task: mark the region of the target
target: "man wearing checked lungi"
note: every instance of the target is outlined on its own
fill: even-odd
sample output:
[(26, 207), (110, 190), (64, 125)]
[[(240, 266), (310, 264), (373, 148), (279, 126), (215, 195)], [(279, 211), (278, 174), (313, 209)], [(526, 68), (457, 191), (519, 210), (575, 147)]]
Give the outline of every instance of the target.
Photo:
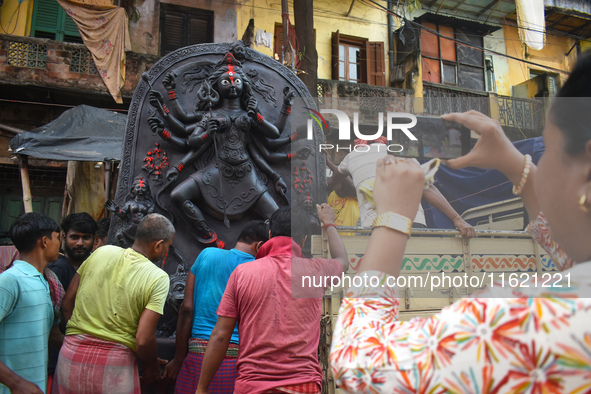
[(314, 286), (302, 286), (302, 278), (315, 276), (313, 283), (319, 284), (318, 279), (340, 277), (348, 268), (347, 252), (334, 224), (334, 211), (327, 203), (317, 207), (319, 218), (327, 232), (329, 248), (332, 259), (305, 259), (301, 249), (307, 238), (311, 220), (305, 212), (292, 212), (290, 207), (281, 208), (273, 214), (270, 220), (269, 240), (259, 250), (254, 261), (238, 266), (231, 275), (217, 311), (218, 319), (207, 346), (196, 394), (208, 393), (211, 382), (223, 360), (234, 328), (237, 323), (240, 337), (237, 365), (238, 376), (235, 382), (234, 394), (255, 394), (266, 393), (317, 394), (321, 392), (322, 374), (318, 359), (322, 297), (330, 281)]
[(68, 320), (65, 339), (59, 355), (52, 393), (140, 393), (140, 380), (135, 356), (141, 359), (143, 366), (142, 380), (147, 384), (160, 378), (160, 373), (155, 334), (156, 325), (162, 313), (169, 286), (169, 276), (155, 264), (167, 254), (175, 233), (174, 227), (167, 218), (158, 214), (149, 214), (141, 221), (138, 227), (134, 244), (127, 249), (106, 245), (96, 250), (81, 266), (72, 281), (63, 302), (64, 318)]
[[(230, 250), (215, 248), (207, 248), (200, 252), (188, 275), (185, 290), (185, 297), (179, 311), (176, 336), (176, 347), (175, 358), (165, 367), (164, 378), (176, 379), (175, 394), (194, 394), (199, 380), (205, 350), (212, 331), (217, 321), (217, 310), (230, 276), (236, 267), (252, 261), (260, 248), (268, 238), (268, 230), (264, 221), (254, 221), (247, 224), (241, 232), (235, 247)], [(237, 373), (236, 367), (239, 344), (238, 328), (234, 327), (229, 346), (222, 364), (210, 386), (210, 394), (232, 394)]]

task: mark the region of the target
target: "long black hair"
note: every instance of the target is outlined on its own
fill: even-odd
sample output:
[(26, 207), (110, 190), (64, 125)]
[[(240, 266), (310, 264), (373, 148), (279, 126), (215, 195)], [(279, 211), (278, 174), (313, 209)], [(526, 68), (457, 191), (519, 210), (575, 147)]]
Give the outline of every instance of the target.
[(240, 99), (243, 108), (246, 108), (249, 99), (254, 98), (256, 99), (253, 93), (250, 81), (243, 71), (241, 63), (231, 53), (227, 53), (221, 61), (216, 64), (216, 68), (212, 74), (202, 84), (198, 92), (198, 96), (200, 99), (198, 106), (199, 111), (205, 111), (210, 108), (215, 108), (220, 104), (221, 98), (217, 89), (217, 83), (220, 77), (230, 71), (230, 69), (239, 76), (243, 83), (242, 93)]
[(564, 149), (567, 154), (575, 156), (581, 153), (585, 150), (586, 143), (591, 139), (591, 51), (581, 54), (571, 74), (558, 93), (556, 98), (553, 102), (549, 115), (549, 119), (561, 130), (565, 138), (565, 142)]

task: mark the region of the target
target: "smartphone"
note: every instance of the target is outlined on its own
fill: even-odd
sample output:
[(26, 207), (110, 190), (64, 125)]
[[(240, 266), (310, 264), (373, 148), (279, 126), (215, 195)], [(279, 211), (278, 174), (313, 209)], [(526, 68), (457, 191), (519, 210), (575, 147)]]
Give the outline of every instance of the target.
[(439, 117), (431, 116), (416, 116), (417, 122), (415, 126), (409, 129), (418, 140), (405, 144), (404, 156), (423, 158), (429, 158), (452, 159), (468, 153), (470, 149), (470, 130), (463, 126), (455, 122), (445, 120)]

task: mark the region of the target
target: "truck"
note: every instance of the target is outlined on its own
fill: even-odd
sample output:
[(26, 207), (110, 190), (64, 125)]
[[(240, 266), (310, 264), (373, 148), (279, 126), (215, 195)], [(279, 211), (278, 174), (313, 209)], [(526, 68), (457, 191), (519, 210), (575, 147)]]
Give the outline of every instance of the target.
[[(458, 230), (434, 229), (414, 229), (407, 244), (400, 275), (397, 279), (398, 292), (400, 300), (400, 320), (431, 316), (460, 298), (472, 296), (486, 286), (518, 287), (531, 277), (536, 276), (540, 283), (553, 281), (558, 270), (548, 253), (537, 244), (527, 232), (515, 228), (523, 228), (524, 212), (522, 202), (517, 198), (471, 209), (461, 214), (464, 219), (475, 224), (476, 237), (471, 239), (462, 238)], [(340, 280), (334, 280), (323, 299), (319, 358), (323, 373), (323, 393), (330, 394), (339, 393), (329, 366), (330, 346), (343, 294), (357, 272), (371, 233), (371, 227), (336, 227), (348, 251), (350, 267)], [(324, 231), (321, 235), (313, 235), (311, 241), (311, 253), (313, 257), (330, 258), (327, 237)]]

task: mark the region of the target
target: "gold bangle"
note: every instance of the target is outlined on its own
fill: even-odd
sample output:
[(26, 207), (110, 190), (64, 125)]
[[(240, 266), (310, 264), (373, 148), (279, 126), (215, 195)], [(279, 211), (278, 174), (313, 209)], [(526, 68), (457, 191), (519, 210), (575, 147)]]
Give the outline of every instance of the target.
[(386, 227), (403, 233), (410, 237), (412, 229), (412, 220), (404, 216), (397, 213), (391, 212), (387, 212), (377, 216), (374, 220), (372, 226), (373, 228), (380, 227)]
[(528, 178), (531, 168), (532, 161), (532, 157), (528, 154), (526, 154), (525, 157), (525, 163), (520, 181), (518, 185), (516, 186), (514, 185), (512, 190), (513, 194), (517, 196), (521, 194)]

